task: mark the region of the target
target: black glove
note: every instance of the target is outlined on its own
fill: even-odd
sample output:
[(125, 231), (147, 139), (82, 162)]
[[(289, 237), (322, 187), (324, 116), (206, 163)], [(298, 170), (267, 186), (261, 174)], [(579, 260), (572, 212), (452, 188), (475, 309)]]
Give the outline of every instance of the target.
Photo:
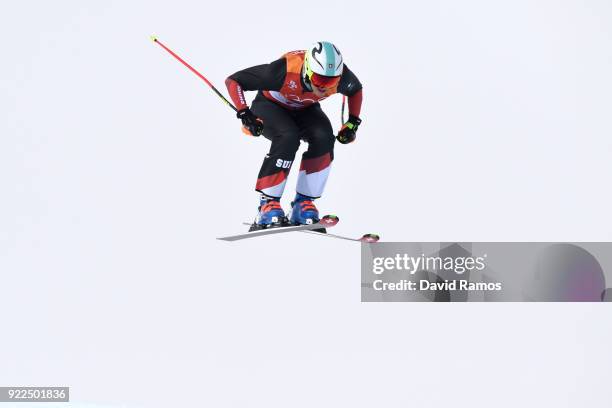
[(242, 120), (243, 129), (243, 133), (254, 136), (260, 136), (263, 132), (263, 121), (256, 116), (248, 107), (237, 112), (237, 117)]
[(335, 138), (342, 144), (346, 144), (350, 143), (354, 141), (356, 137), (356, 132), (361, 122), (361, 119), (355, 116), (349, 114), (349, 119), (342, 127)]

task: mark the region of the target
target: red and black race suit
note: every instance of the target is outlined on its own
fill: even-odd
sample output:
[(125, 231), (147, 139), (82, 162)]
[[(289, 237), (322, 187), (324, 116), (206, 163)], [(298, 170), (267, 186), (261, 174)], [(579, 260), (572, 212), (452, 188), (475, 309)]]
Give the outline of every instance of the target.
[(362, 99), (362, 85), (350, 69), (345, 64), (339, 84), (322, 97), (317, 97), (305, 83), (301, 74), (304, 57), (304, 51), (294, 51), (271, 63), (251, 67), (237, 72), (227, 78), (226, 82), (231, 98), (239, 110), (247, 107), (243, 91), (258, 91), (251, 107), (252, 112), (264, 121), (263, 135), (272, 142), (270, 150), (264, 160), (258, 176), (256, 190), (271, 197), (282, 197), (286, 180), (302, 139), (309, 144), (308, 151), (303, 154), (298, 179), (297, 192), (303, 195), (316, 198), (321, 196), (326, 182), (332, 160), (335, 136), (330, 122), (318, 102), (335, 93), (340, 93), (348, 97), (349, 114), (359, 117)]

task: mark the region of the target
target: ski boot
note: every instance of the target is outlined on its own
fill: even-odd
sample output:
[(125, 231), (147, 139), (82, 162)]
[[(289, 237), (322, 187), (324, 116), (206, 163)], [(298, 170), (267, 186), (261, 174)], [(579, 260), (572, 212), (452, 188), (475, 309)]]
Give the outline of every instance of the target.
[(259, 211), (254, 223), (250, 227), (249, 231), (259, 230), (269, 228), (288, 226), (288, 220), (280, 204), (280, 199), (264, 196), (262, 195), (260, 199), (260, 205), (258, 208)]
[(313, 202), (312, 198), (297, 193), (295, 199), (291, 204), (292, 206), (292, 210), (290, 218), (290, 223), (294, 225), (314, 224), (319, 222), (319, 215), (318, 211)]

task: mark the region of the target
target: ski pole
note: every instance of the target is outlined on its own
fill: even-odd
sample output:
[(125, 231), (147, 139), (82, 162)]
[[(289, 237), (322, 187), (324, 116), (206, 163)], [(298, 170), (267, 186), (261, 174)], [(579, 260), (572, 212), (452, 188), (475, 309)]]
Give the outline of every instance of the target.
[(345, 104), (345, 100), (346, 98), (344, 94), (342, 97), (341, 115), (341, 125), (345, 124), (344, 123)]
[(159, 45), (189, 69), (206, 83), (222, 100), (226, 104), (230, 107), (236, 112), (238, 111), (236, 107), (225, 98), (207, 79), (189, 64), (180, 57), (161, 42), (154, 36), (150, 36), (151, 40)]

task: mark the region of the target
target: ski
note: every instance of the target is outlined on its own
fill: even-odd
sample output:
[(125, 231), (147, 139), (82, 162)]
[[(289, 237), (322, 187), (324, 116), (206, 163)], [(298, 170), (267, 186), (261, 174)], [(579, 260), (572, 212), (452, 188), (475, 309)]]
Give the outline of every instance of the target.
[[(365, 234), (360, 238), (356, 238), (348, 237), (336, 234), (327, 233), (325, 228), (317, 228), (313, 230), (309, 229), (303, 229), (297, 231), (301, 232), (320, 235), (328, 237), (333, 238), (351, 241), (357, 242), (374, 243), (378, 242), (380, 240), (380, 236), (377, 234), (373, 234), (371, 233)], [(244, 222), (243, 225), (250, 225), (252, 224)]]
[(364, 235), (360, 238), (353, 238), (335, 234), (331, 234), (326, 232), (312, 231), (310, 230), (300, 231), (313, 234), (316, 234), (332, 238), (359, 242), (370, 243), (375, 243), (380, 240), (380, 236), (376, 234), (369, 233)]
[(335, 226), (339, 220), (337, 216), (333, 215), (324, 215), (318, 223), (302, 225), (277, 227), (257, 230), (230, 236), (217, 238), (217, 239), (227, 241), (234, 241), (267, 235), (290, 232), (297, 231), (304, 231), (329, 228)]

